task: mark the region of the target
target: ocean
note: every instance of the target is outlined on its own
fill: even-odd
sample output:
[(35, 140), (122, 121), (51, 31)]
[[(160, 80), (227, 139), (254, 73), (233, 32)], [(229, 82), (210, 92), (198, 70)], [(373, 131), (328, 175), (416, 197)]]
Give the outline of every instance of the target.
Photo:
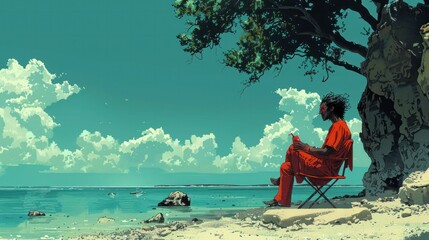
[[(65, 239), (71, 236), (77, 236), (81, 234), (96, 234), (100, 232), (107, 233), (142, 226), (140, 222), (149, 218), (160, 212), (164, 214), (166, 223), (181, 220), (189, 220), (196, 218), (203, 220), (219, 218), (223, 216), (232, 216), (241, 210), (264, 207), (262, 201), (272, 199), (278, 188), (274, 186), (196, 186), (168, 186), (146, 187), (123, 187), (119, 188), (109, 187), (19, 187), (0, 188), (0, 239)], [(160, 207), (156, 205), (174, 191), (186, 192), (191, 199), (191, 207)], [(331, 188), (327, 197), (350, 195), (355, 195), (362, 191), (363, 186), (339, 186)], [(309, 186), (300, 185), (294, 187), (292, 202), (305, 200), (313, 191)], [(37, 217), (28, 217), (27, 213), (32, 210), (43, 211), (47, 216)], [(115, 219), (115, 223), (98, 223), (99, 217), (106, 217)]]

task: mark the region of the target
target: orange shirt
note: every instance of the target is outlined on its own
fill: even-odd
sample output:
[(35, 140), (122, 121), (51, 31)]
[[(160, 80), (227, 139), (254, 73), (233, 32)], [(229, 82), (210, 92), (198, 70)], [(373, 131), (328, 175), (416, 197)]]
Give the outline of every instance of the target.
[[(344, 147), (346, 140), (352, 139), (351, 138), (351, 133), (345, 121), (344, 120), (340, 120), (334, 123), (333, 123), (329, 130), (325, 140), (322, 146), (322, 148), (328, 146), (334, 149), (336, 151), (331, 155), (328, 157), (336, 158), (340, 158), (345, 157), (349, 155), (348, 149)], [(332, 163), (332, 167), (336, 170), (340, 168), (341, 166), (341, 162), (335, 162), (337, 163)]]
[(346, 140), (351, 139), (351, 133), (345, 121), (343, 120), (339, 120), (331, 125), (322, 147), (323, 148), (326, 146), (332, 147), (335, 151), (334, 155), (331, 156), (333, 157), (341, 157), (341, 150), (343, 145)]

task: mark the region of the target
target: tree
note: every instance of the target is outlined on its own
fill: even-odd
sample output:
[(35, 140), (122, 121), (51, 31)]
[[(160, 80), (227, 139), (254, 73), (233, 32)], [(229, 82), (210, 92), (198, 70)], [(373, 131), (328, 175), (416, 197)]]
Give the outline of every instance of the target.
[[(303, 65), (307, 68), (306, 75), (313, 75), (317, 73), (317, 68), (320, 64), (326, 73), (326, 79), (333, 70), (329, 63), (343, 67), (351, 71), (361, 74), (360, 67), (347, 62), (343, 58), (345, 51), (353, 52), (365, 58), (367, 51), (366, 47), (345, 38), (341, 35), (346, 29), (343, 19), (347, 17), (348, 11), (353, 11), (357, 13), (367, 22), (370, 29), (375, 30), (379, 21), (373, 17), (361, 1), (352, 0), (310, 1), (296, 0), (292, 1), (278, 0), (260, 0), (250, 1), (228, 0), (177, 0), (174, 5), (178, 17), (189, 16), (194, 18), (188, 22), (190, 33), (183, 33), (178, 36), (181, 45), (185, 46), (185, 50), (193, 55), (202, 53), (203, 49), (219, 45), (222, 34), (234, 32), (241, 28), (242, 34), (239, 40), (237, 49), (228, 50), (225, 54), (226, 58), (225, 64), (250, 75), (247, 84), (257, 82), (263, 74), (274, 66), (280, 67), (294, 57), (299, 56), (304, 58)], [(381, 0), (376, 3), (379, 10), (386, 4), (388, 0)]]
[[(177, 35), (185, 51), (198, 56), (204, 49), (213, 47), (219, 44), (224, 33), (241, 33), (236, 48), (225, 51), (225, 64), (249, 75), (246, 85), (257, 82), (263, 74), (273, 68), (279, 69), (291, 59), (298, 56), (303, 58), (302, 66), (306, 69), (305, 75), (314, 76), (321, 68), (325, 73), (324, 82), (334, 70), (331, 66), (336, 65), (365, 76), (368, 80), (367, 86), (358, 107), (363, 123), (361, 139), (367, 152), (372, 159), (372, 163), (364, 179), (364, 184), (371, 194), (381, 192), (387, 189), (398, 189), (401, 185), (403, 178), (413, 171), (429, 167), (429, 137), (424, 137), (429, 127), (429, 111), (415, 111), (429, 108), (429, 90), (422, 89), (429, 83), (421, 84), (418, 75), (425, 75), (423, 70), (419, 70), (423, 52), (423, 41), (419, 33), (420, 26), (429, 21), (429, 0), (412, 8), (401, 0), (391, 3), (386, 0), (373, 0), (367, 4), (375, 4), (375, 11), (371, 13), (361, 0), (180, 0), (176, 0), (173, 4), (178, 18), (187, 17), (188, 32)], [(366, 31), (369, 36), (369, 46), (364, 46), (347, 39), (343, 35), (346, 29), (344, 22), (350, 12), (356, 12), (367, 24)], [(347, 51), (361, 56), (364, 61), (362, 66), (356, 66), (344, 59), (344, 55)], [(412, 154), (420, 151), (420, 155)], [(378, 126), (384, 126), (381, 131)]]

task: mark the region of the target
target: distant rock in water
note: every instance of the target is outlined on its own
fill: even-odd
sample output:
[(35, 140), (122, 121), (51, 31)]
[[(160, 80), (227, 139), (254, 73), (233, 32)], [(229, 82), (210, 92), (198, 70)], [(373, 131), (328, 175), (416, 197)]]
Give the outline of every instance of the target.
[(45, 216), (45, 213), (35, 210), (30, 210), (32, 211), (29, 211), (27, 215), (31, 217), (34, 216)]
[(161, 213), (159, 213), (154, 216), (146, 220), (144, 220), (144, 223), (152, 223), (150, 222), (164, 223), (164, 219), (165, 221), (163, 214)]
[(103, 223), (101, 224), (106, 223), (114, 223), (115, 221), (115, 219), (107, 217), (101, 217), (98, 219), (98, 223)]
[(158, 202), (158, 206), (190, 206), (191, 202), (191, 200), (189, 196), (187, 194), (180, 191), (170, 192), (169, 196), (159, 203)]

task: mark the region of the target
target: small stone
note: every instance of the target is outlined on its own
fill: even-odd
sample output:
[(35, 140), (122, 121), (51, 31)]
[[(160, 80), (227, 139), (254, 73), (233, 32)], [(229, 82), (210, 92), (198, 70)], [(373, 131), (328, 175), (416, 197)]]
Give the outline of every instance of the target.
[(152, 223), (150, 222), (164, 223), (165, 220), (163, 214), (161, 213), (159, 213), (150, 218), (146, 220), (144, 220), (144, 223)]
[(159, 236), (164, 237), (170, 234), (171, 234), (172, 231), (167, 229), (158, 233)]
[(178, 222), (176, 222), (170, 226), (169, 229), (169, 230), (174, 231), (176, 231), (180, 229), (184, 229), (188, 226), (186, 224)]
[(405, 209), (402, 213), (401, 211), (401, 216), (402, 218), (409, 217), (413, 214), (412, 213), (411, 209)]
[(415, 212), (418, 212), (420, 210), (420, 206), (418, 205), (413, 205), (408, 208)]
[(385, 213), (386, 211), (386, 210), (382, 208), (379, 208), (375, 211), (378, 213)]
[(143, 226), (141, 229), (145, 231), (150, 231), (154, 230), (154, 227), (152, 226)]

